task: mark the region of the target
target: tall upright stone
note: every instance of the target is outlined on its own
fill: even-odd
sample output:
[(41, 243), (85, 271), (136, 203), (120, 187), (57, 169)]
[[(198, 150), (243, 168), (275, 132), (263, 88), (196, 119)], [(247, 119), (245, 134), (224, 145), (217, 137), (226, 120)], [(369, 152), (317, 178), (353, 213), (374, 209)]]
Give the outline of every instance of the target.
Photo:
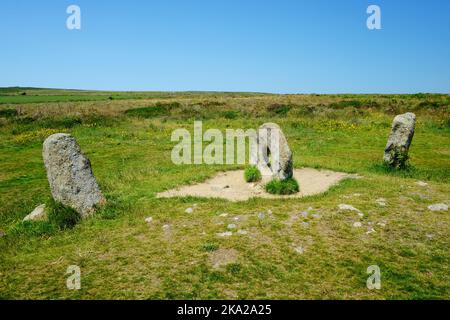
[(384, 152), (384, 162), (391, 167), (396, 168), (403, 168), (406, 164), (407, 159), (408, 161), (408, 153), (410, 145), (414, 135), (416, 117), (414, 113), (409, 113), (398, 115), (394, 118), (391, 130)]
[(50, 136), (46, 139), (43, 145), (43, 158), (52, 195), (55, 201), (59, 202), (74, 209), (83, 217), (91, 215), (97, 206), (103, 204), (105, 200), (93, 174), (89, 160), (81, 151), (80, 147), (74, 137), (69, 134), (58, 133)]
[(264, 123), (258, 130), (258, 159), (257, 166), (263, 176), (270, 176), (275, 179), (285, 180), (293, 176), (293, 166), (292, 153), (289, 147), (286, 139), (280, 127), (274, 123)]

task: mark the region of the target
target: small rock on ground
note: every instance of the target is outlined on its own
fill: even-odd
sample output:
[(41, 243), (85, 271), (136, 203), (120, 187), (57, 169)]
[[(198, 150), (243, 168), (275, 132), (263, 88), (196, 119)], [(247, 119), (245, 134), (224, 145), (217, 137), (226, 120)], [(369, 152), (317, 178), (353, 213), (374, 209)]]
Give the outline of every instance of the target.
[(379, 198), (375, 200), (375, 201), (378, 205), (383, 207), (387, 205), (386, 203), (386, 199), (382, 198)]
[(22, 220), (24, 221), (41, 221), (46, 219), (46, 208), (45, 204), (42, 204), (37, 207), (28, 215)]
[(428, 186), (428, 183), (421, 181), (417, 181), (416, 184), (417, 185), (421, 187), (425, 187)]
[(299, 254), (303, 254), (305, 251), (305, 249), (301, 246), (297, 246), (299, 247), (295, 247), (294, 250)]
[(362, 212), (360, 210), (350, 205), (344, 204), (339, 204), (338, 207), (340, 210), (346, 210), (358, 212)]
[(447, 205), (443, 203), (437, 203), (439, 204), (435, 204), (428, 206), (428, 209), (432, 211), (447, 211), (448, 209), (448, 205)]
[(193, 213), (194, 209), (193, 211), (193, 208), (188, 208), (185, 210), (185, 214), (186, 213), (190, 214)]
[(236, 227), (236, 225), (234, 224), (230, 224), (226, 227), (229, 229), (235, 229)]
[(362, 223), (360, 222), (355, 222), (353, 225), (353, 227), (358, 227), (356, 228), (362, 227)]
[(151, 223), (153, 220), (153, 218), (151, 217), (147, 217), (145, 220), (146, 223)]
[(232, 236), (233, 233), (229, 231), (225, 232), (219, 233), (217, 233), (217, 236), (221, 237), (225, 237)]

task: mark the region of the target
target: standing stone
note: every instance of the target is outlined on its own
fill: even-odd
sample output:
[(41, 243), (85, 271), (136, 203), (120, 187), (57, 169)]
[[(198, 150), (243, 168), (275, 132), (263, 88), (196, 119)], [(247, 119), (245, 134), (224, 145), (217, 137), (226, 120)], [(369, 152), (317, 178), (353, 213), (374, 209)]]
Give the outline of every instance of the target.
[(284, 180), (293, 177), (293, 166), (292, 153), (289, 147), (286, 139), (280, 127), (274, 123), (265, 123), (258, 129), (258, 159), (257, 166), (263, 176), (270, 176), (275, 179)]
[(75, 138), (68, 134), (59, 133), (50, 136), (45, 141), (43, 145), (43, 157), (52, 194), (54, 200), (72, 208), (78, 212), (83, 217), (88, 216), (94, 212), (96, 206), (103, 204), (105, 200), (97, 183), (92, 171), (90, 162), (87, 157), (83, 154)]
[(404, 167), (408, 158), (408, 152), (414, 133), (415, 125), (415, 121), (416, 117), (414, 113), (404, 113), (406, 114), (397, 115), (394, 119), (390, 135), (388, 139), (386, 147), (384, 151), (384, 162), (390, 166), (396, 168), (400, 168)]

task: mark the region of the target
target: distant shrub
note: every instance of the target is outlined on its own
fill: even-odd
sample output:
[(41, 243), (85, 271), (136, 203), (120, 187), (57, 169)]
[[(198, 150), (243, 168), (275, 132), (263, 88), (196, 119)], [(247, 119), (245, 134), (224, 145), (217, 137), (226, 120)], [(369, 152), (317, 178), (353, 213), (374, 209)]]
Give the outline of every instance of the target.
[(275, 103), (277, 104), (272, 104), (267, 107), (267, 111), (274, 114), (280, 115), (284, 115), (288, 113), (292, 108), (292, 105), (280, 104)]
[(329, 105), (330, 108), (337, 109), (341, 109), (349, 107), (359, 107), (363, 105), (363, 102), (358, 100), (344, 100), (342, 101), (334, 102), (330, 104)]
[(293, 178), (290, 178), (285, 180), (281, 180), (275, 179), (266, 184), (265, 188), (268, 193), (280, 195), (288, 195), (293, 194), (299, 192), (299, 185), (297, 181)]
[(223, 112), (223, 117), (227, 119), (236, 119), (238, 117), (239, 113), (238, 111), (227, 111)]
[(61, 230), (70, 229), (74, 227), (81, 219), (79, 213), (72, 209), (62, 204), (52, 200), (47, 206), (48, 213), (48, 218), (49, 222), (59, 229)]
[(0, 112), (0, 117), (9, 118), (15, 117), (18, 116), (18, 111), (15, 109), (1, 109)]
[(233, 275), (236, 275), (240, 273), (242, 269), (242, 266), (238, 263), (231, 263), (226, 266), (226, 270)]
[(151, 118), (169, 114), (172, 109), (178, 108), (181, 106), (179, 102), (175, 102), (171, 103), (158, 103), (153, 106), (138, 108), (126, 110), (125, 113), (127, 115), (144, 118)]
[(217, 101), (210, 101), (209, 100), (201, 102), (201, 105), (204, 107), (210, 107), (219, 106), (223, 106), (227, 103), (223, 102)]
[(244, 172), (245, 181), (248, 182), (253, 182), (260, 181), (262, 177), (260, 172), (258, 168), (255, 166), (250, 166), (246, 168)]
[(219, 245), (215, 243), (207, 243), (203, 245), (203, 250), (207, 252), (211, 252), (216, 251), (219, 247)]

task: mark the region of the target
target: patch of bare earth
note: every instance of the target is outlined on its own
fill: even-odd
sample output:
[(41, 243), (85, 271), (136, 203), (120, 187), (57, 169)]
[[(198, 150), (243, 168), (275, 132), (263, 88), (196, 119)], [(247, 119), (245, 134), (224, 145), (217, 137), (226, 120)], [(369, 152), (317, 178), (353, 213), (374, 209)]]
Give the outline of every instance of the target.
[(209, 254), (209, 260), (213, 268), (217, 269), (223, 266), (236, 262), (238, 258), (238, 252), (234, 249), (219, 249)]
[(270, 177), (263, 177), (262, 181), (258, 183), (248, 183), (244, 181), (244, 170), (237, 170), (219, 173), (214, 177), (202, 183), (185, 186), (159, 193), (156, 196), (160, 198), (183, 197), (190, 196), (212, 198), (223, 198), (232, 201), (245, 201), (253, 197), (270, 198), (297, 198), (319, 194), (324, 192), (337, 183), (346, 178), (351, 178), (356, 176), (345, 173), (326, 170), (318, 170), (310, 168), (294, 169), (294, 176), (300, 185), (300, 192), (296, 194), (284, 196), (270, 194), (265, 191), (264, 186), (270, 179)]

